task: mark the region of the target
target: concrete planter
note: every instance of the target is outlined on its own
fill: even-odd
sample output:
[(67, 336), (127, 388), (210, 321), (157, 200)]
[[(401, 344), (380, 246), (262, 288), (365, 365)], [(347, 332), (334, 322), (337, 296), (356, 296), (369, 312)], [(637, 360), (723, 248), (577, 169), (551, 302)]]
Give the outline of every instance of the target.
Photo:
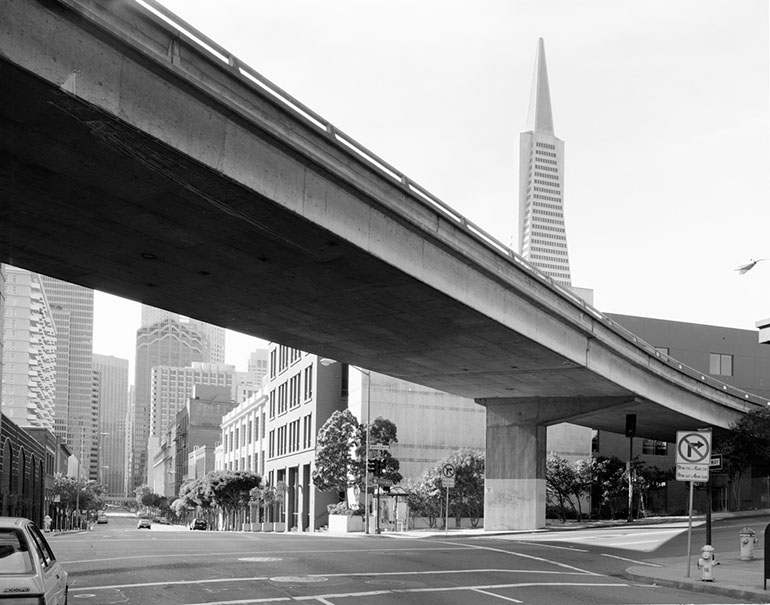
[(286, 526), (285, 522), (274, 522), (274, 531), (277, 532), (283, 532), (286, 530)]
[(338, 515), (330, 514), (329, 516), (328, 531), (331, 533), (348, 533), (363, 532), (363, 527), (364, 521), (363, 517), (359, 516)]
[(272, 522), (264, 522), (260, 524), (261, 526), (261, 531), (266, 532), (272, 532), (274, 529), (274, 523)]

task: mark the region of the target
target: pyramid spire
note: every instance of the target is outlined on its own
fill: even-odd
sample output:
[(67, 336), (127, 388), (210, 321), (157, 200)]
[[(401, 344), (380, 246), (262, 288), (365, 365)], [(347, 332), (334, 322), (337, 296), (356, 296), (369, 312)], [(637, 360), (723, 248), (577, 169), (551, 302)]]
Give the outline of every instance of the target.
[(554, 135), (554, 131), (549, 86), (543, 38), (539, 38), (528, 113), (526, 131), (534, 131)]

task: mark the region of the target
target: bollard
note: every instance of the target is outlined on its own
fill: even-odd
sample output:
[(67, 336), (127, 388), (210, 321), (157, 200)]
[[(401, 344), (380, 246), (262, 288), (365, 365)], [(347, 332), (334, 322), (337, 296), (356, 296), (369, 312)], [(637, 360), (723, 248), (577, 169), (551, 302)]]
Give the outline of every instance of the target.
[(718, 564), (715, 560), (714, 548), (710, 545), (706, 545), (701, 548), (702, 553), (700, 558), (697, 561), (697, 566), (701, 573), (701, 581), (714, 581), (713, 572), (713, 566), (718, 565)]
[(746, 526), (739, 532), (740, 540), (740, 560), (750, 560), (754, 559), (754, 549), (758, 541), (752, 528)]

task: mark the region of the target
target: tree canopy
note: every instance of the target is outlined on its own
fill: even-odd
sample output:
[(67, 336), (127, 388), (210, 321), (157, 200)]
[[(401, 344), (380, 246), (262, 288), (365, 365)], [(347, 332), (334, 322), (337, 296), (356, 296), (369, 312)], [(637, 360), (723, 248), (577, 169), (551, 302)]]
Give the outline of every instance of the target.
[(354, 415), (347, 409), (342, 411), (336, 410), (324, 424), (319, 431), (316, 444), (315, 468), (312, 474), (312, 482), (319, 491), (345, 491), (348, 485), (350, 472), (354, 462), (352, 453), (356, 444), (356, 439), (358, 434), (359, 424)]
[(485, 454), (482, 450), (463, 448), (446, 456), (437, 463), (424, 471), (416, 480), (410, 481), (407, 485), (409, 506), (413, 515), (428, 517), (431, 525), (435, 524), (436, 519), (444, 517), (446, 491), (441, 482), (441, 469), (447, 464), (452, 464), (455, 468), (455, 487), (449, 489), (449, 514), (455, 518), (457, 523), (464, 517), (469, 517), (474, 527), (483, 515), (484, 498)]
[(104, 503), (102, 497), (105, 491), (104, 486), (94, 481), (91, 481), (84, 478), (78, 478), (57, 473), (54, 478), (53, 490), (53, 494), (59, 496), (61, 506), (68, 511), (74, 511), (78, 503), (81, 509), (94, 510), (101, 509)]
[[(397, 426), (391, 421), (381, 417), (375, 418), (370, 425), (360, 423), (348, 409), (334, 412), (319, 431), (316, 448), (315, 470), (312, 477), (315, 487), (321, 491), (333, 491), (344, 492), (349, 486), (356, 486), (363, 490), (365, 482), (364, 478), (366, 471), (366, 436), (369, 429), (369, 444), (390, 445), (397, 442)], [(389, 479), (395, 484), (402, 480), (402, 476), (399, 472), (399, 462), (388, 450), (376, 456), (383, 459), (384, 465), (381, 477)]]

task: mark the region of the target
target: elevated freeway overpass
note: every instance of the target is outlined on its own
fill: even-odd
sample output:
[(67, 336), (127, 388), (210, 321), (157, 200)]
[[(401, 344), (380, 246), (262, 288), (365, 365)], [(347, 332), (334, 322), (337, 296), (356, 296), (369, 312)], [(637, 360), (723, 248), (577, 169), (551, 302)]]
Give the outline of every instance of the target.
[(222, 48), (151, 0), (0, 0), (0, 200), (0, 257), (2, 261), (280, 343), (476, 400), (487, 409), (486, 529), (535, 528), (545, 524), (545, 427), (564, 421), (622, 433), (627, 412), (637, 413), (637, 435), (671, 441), (677, 429), (726, 428), (743, 414), (768, 403), (686, 367), (654, 349), (551, 280), (457, 212)]

